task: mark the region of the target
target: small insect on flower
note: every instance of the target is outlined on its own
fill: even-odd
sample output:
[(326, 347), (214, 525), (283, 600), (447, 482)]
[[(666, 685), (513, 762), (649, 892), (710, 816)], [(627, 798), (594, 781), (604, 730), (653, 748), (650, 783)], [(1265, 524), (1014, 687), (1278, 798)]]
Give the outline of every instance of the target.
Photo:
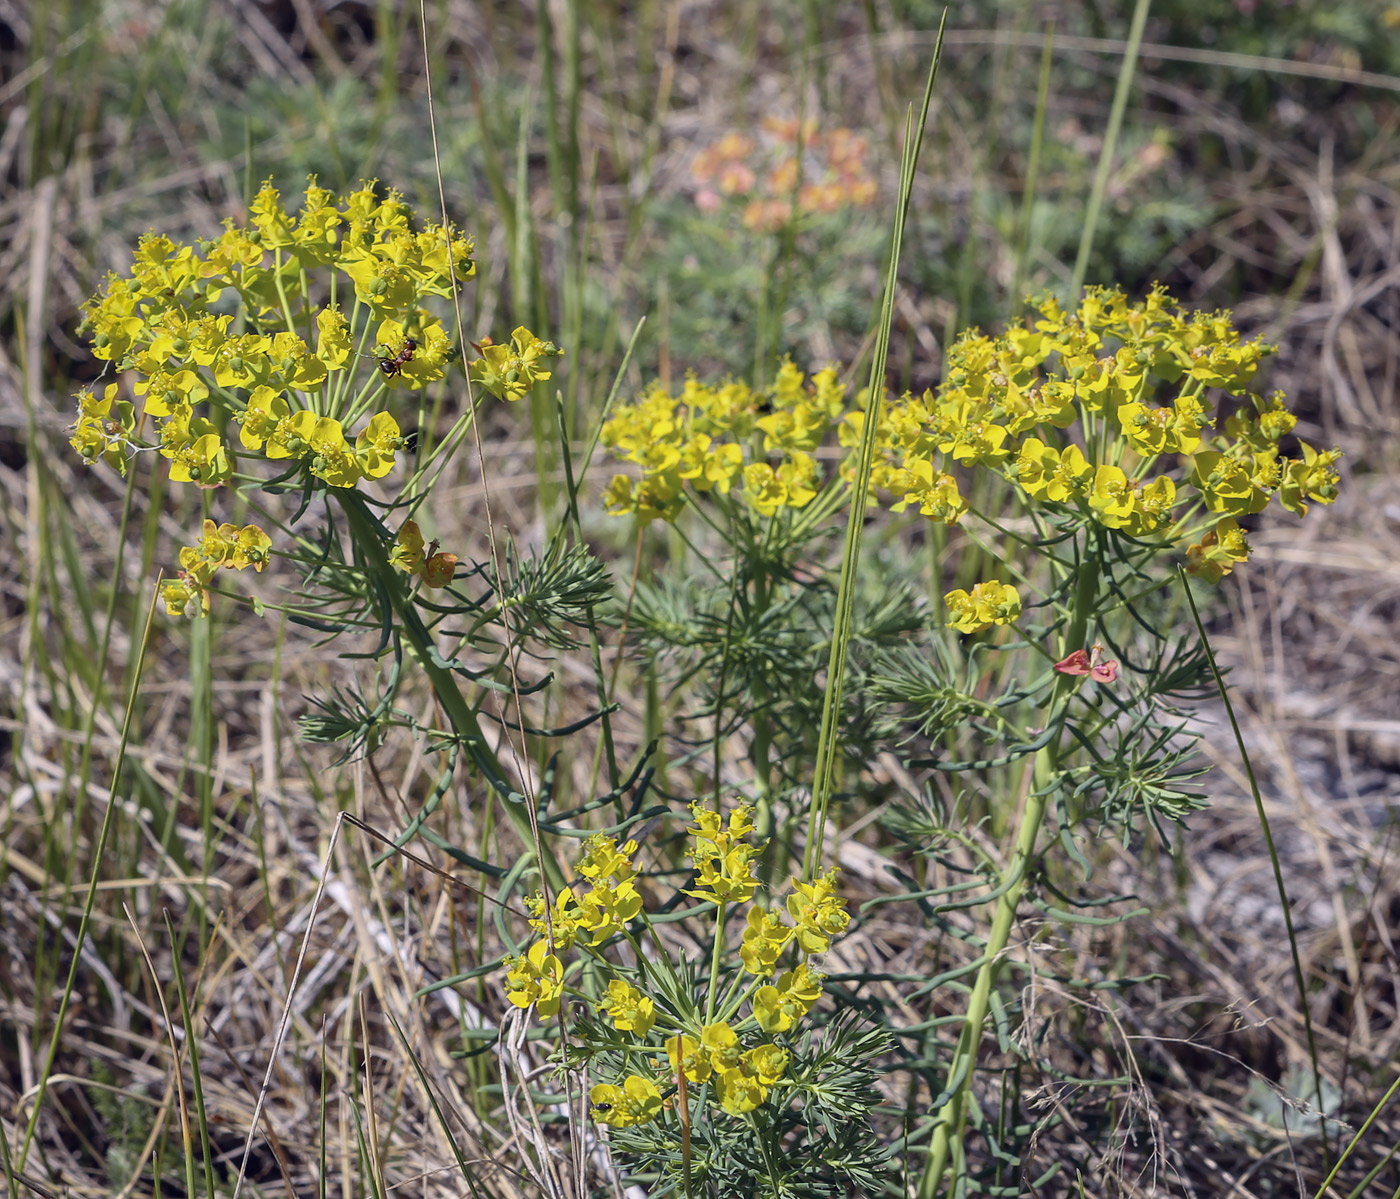
[(401, 374), (403, 366), (412, 360), (418, 348), (418, 344), (413, 338), (405, 338), (402, 344), (396, 352), (390, 355), (364, 355), (375, 360), (382, 374), (387, 378), (393, 378)]
[(1075, 651), (1054, 666), (1055, 670), (1063, 674), (1075, 676), (1089, 675), (1093, 681), (1106, 684), (1116, 680), (1120, 664), (1115, 660), (1101, 661), (1103, 646), (1096, 642), (1088, 653), (1081, 649)]

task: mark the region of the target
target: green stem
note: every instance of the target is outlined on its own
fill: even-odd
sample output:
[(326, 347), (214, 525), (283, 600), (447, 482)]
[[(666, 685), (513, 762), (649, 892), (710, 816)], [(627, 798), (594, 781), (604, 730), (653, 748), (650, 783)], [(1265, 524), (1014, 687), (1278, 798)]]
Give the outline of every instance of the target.
[(541, 844), (528, 807), (529, 797), (509, 792), (503, 767), (487, 743), (473, 708), (464, 697), (451, 670), (443, 664), (430, 635), (415, 608), (401, 574), (393, 569), (385, 551), (380, 525), (357, 492), (334, 491), (351, 527), (352, 539), (364, 557), (366, 568), (375, 579), (381, 596), (393, 607), (398, 634), (428, 679), (453, 731), (459, 737), (472, 763), (501, 796), (503, 809), (524, 844), (535, 849), (550, 889), (556, 891), (567, 883), (563, 872), (552, 851)]
[[(990, 1000), (1027, 878), (1033, 871), (1036, 859), (1036, 842), (1045, 817), (1051, 791), (1050, 784), (1059, 762), (1059, 736), (1037, 752), (1034, 767), (1034, 783), (1020, 824), (1012, 857), (999, 876), (997, 900), (983, 963), (977, 974), (963, 1027), (947, 1076), (955, 1081), (952, 1094), (940, 1110), (932, 1139), (929, 1157), (918, 1191), (918, 1199), (935, 1199), (952, 1155), (960, 1161), (967, 1105)], [(1100, 558), (1096, 543), (1079, 565), (1074, 605), (1062, 649), (1062, 656), (1082, 647), (1097, 593)], [(1062, 674), (1057, 677), (1050, 701), (1048, 724), (1062, 727), (1076, 678)]]
[(713, 1022), (716, 1003), (721, 960), (724, 946), (725, 904), (720, 902), (717, 906), (716, 923), (711, 957), (709, 985), (707, 1000), (705, 1021), (707, 1025)]

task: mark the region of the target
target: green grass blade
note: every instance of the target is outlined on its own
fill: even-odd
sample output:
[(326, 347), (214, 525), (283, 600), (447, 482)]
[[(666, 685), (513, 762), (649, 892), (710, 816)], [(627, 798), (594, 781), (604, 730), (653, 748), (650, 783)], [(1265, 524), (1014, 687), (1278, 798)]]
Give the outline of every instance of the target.
[(1018, 221), (1014, 275), (1009, 299), (1014, 314), (1021, 302), (1030, 251), (1030, 234), (1039, 169), (1052, 68), (1054, 37), (1054, 20), (1046, 24), (1038, 84), (1036, 108), (1028, 159), (1025, 185)]
[(1095, 232), (1133, 77), (1151, 0), (1137, 0), (1129, 32), (1126, 49), (1122, 59), (1108, 124), (1094, 179), (1081, 237), (1071, 288), (1071, 299), (1077, 298), (1084, 284)]
[(130, 742), (132, 719), (136, 704), (136, 696), (141, 684), (160, 584), (159, 580), (153, 589), (133, 672), (104, 815), (93, 855), (92, 867), (69, 969), (40, 1073), (15, 1170), (22, 1173), (33, 1145), (39, 1117), (57, 1056), (66, 1018), (72, 999), (83, 948), (91, 923), (105, 852), (114, 825), (127, 750)]
[(847, 655), (852, 632), (856, 573), (873, 464), (879, 410), (883, 393), (903, 237), (918, 158), (941, 58), (946, 9), (942, 18), (917, 123), (907, 116), (899, 195), (877, 340), (870, 375), (869, 405), (863, 431), (858, 470), (852, 490), (837, 599), (820, 730), (816, 754), (803, 874), (810, 881), (820, 863), (826, 828), (827, 810), (833, 783)]

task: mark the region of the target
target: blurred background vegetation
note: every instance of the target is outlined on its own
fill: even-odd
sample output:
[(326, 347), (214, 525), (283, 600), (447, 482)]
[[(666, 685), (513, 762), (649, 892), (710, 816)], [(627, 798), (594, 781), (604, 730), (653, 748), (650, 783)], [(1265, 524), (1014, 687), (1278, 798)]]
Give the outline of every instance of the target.
[[(312, 172), (335, 190), (375, 177), (435, 214), (440, 170), (449, 214), (479, 239), (467, 329), (499, 337), (524, 322), (567, 350), (556, 372), (574, 437), (587, 440), (637, 320), (648, 318), (624, 388), (700, 374), (764, 375), (786, 354), (805, 368), (863, 363), (874, 331), (905, 106), (919, 95), (943, 6), (918, 0), (491, 4), (338, 0), (0, 0), (0, 506), (7, 549), (0, 566), (0, 1136), (8, 1155), (22, 1142), (85, 894), (155, 571), (200, 519), (200, 497), (170, 493), (145, 463), (130, 491), (110, 472), (84, 471), (65, 443), (75, 391), (100, 373), (75, 333), (81, 304), (151, 228), (178, 240), (214, 236), (270, 176), (290, 198)], [(1347, 451), (1344, 501), (1310, 519), (1306, 542), (1258, 531), (1259, 556), (1210, 618), (1238, 688), (1293, 889), (1335, 1094), (1320, 1097), (1327, 1115), (1356, 1122), (1389, 1082), (1399, 1043), (1395, 826), (1400, 793), (1399, 644), (1400, 6), (1381, 0), (1154, 0), (1086, 276), (1138, 294), (1159, 280), (1192, 306), (1225, 306), (1282, 349), (1268, 382), (1289, 392), (1307, 440)], [(295, 719), (338, 670), (311, 633), (231, 609), (194, 630), (158, 615), (119, 788), (119, 819), (35, 1151), (22, 1171), (3, 1159), (11, 1194), (184, 1194), (170, 1044), (142, 944), (162, 985), (183, 978), (195, 1016), (180, 1053), (198, 1053), (222, 1193), (229, 1193), (335, 811), (345, 808), (392, 835), (404, 817), (361, 765), (339, 769), (297, 739)], [(1247, 789), (1221, 738), (1213, 801), (1166, 861), (1121, 851), (1108, 884), (1139, 893), (1151, 916), (1059, 947), (1116, 961), (1119, 973), (1164, 976), (1113, 1022), (1085, 1009), (1055, 1025), (1070, 1054), (1090, 1063), (1133, 1059), (1142, 1082), (1119, 1107), (1047, 1086), (1035, 1102), (1077, 1113), (1035, 1152), (1093, 1177), (1084, 1194), (1296, 1194), (1295, 1165), (1314, 1179), (1329, 1137), (1296, 1076), (1300, 1022)], [(891, 386), (929, 386), (958, 330), (1008, 321), (1025, 292), (1068, 291), (1133, 6), (1102, 1), (980, 0), (949, 5), (945, 55), (910, 217), (891, 349)], [(294, 1015), (294, 1041), (251, 1166), (262, 1192), (372, 1194), (387, 1178), (431, 1194), (462, 1193), (421, 1102), (410, 1097), (392, 1014), (462, 1116), (488, 1194), (531, 1193), (509, 1170), (510, 1136), (495, 1119), (489, 1054), (452, 1030), (490, 1023), (500, 1000), (483, 981), (417, 998), (423, 980), (490, 963), (499, 949), (483, 910), (421, 871), (371, 872), (366, 841), (337, 873)], [(560, 482), (541, 411), (508, 411), (485, 428), (502, 521), (527, 544), (556, 516)], [(860, 186), (773, 228), (757, 205), (806, 122), (814, 131), (799, 168), (826, 182), (858, 139)], [(465, 458), (435, 496), (436, 526), (481, 544), (480, 476)], [(584, 528), (624, 581), (634, 568), (628, 533), (593, 506)], [(643, 745), (665, 718), (653, 684), (618, 719), (624, 741)], [(443, 807), (453, 834), (484, 845), (495, 834), (464, 788)], [(394, 748), (374, 769), (422, 791), (418, 762)], [(321, 1087), (355, 1094), (321, 1130)], [(1043, 61), (1049, 63), (1043, 134), (1034, 122)], [(380, 1104), (369, 1149), (354, 1120)], [(334, 1030), (330, 1063), (318, 1058), (322, 1021)], [(363, 1056), (386, 1089), (366, 1097)], [(676, 550), (652, 533), (655, 563)]]

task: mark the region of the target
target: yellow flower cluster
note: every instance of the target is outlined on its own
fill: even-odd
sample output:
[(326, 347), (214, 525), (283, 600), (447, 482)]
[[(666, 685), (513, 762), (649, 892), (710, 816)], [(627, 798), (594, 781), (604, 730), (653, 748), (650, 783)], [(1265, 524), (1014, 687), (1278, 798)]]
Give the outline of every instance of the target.
[(261, 574), (270, 558), (272, 542), (264, 530), (253, 524), (237, 527), (230, 524), (217, 525), (211, 520), (204, 520), (203, 536), (197, 546), (181, 548), (179, 559), (181, 568), (177, 579), (162, 584), (162, 598), (171, 615), (201, 615), (209, 613), (209, 587), (219, 568), (240, 571), (250, 566)]
[(844, 415), (845, 387), (831, 368), (819, 371), (809, 379), (789, 361), (783, 362), (771, 387), (758, 392), (742, 382), (730, 381), (711, 387), (690, 376), (676, 397), (658, 384), (635, 403), (623, 407), (602, 427), (601, 442), (615, 457), (637, 464), (643, 475), (638, 483), (626, 475), (615, 475), (604, 495), (610, 513), (673, 521), (684, 504), (686, 491), (726, 496), (735, 488), (760, 516), (771, 516), (782, 508), (801, 508), (812, 500), (824, 479), (813, 453)]
[[(784, 909), (748, 908), (739, 956), (753, 985), (717, 1012), (701, 1017), (658, 1002), (629, 980), (613, 976), (595, 1009), (619, 1032), (628, 1033), (640, 1051), (631, 1060), (647, 1062), (650, 1072), (629, 1074), (619, 1082), (596, 1085), (590, 1094), (595, 1119), (624, 1128), (657, 1118), (665, 1108), (662, 1093), (683, 1073), (689, 1084), (710, 1084), (709, 1098), (730, 1115), (741, 1116), (762, 1104), (787, 1073), (790, 1050), (771, 1039), (792, 1032), (821, 996), (823, 976), (808, 963), (810, 955), (823, 953), (846, 930), (849, 919), (832, 873), (805, 884), (795, 879)], [(560, 891), (549, 911), (540, 895), (527, 900), (531, 927), (541, 938), (523, 955), (506, 959), (506, 996), (516, 1007), (534, 1006), (545, 1017), (557, 1014), (564, 988), (564, 968), (556, 954), (581, 948), (609, 968), (601, 952), (609, 938), (628, 933), (627, 924), (643, 914), (632, 858), (637, 844), (597, 834), (589, 839), (575, 867), (581, 882)], [(695, 869), (695, 887), (685, 893), (718, 906), (750, 903), (756, 891), (753, 809), (742, 803), (725, 815), (693, 803), (690, 857)], [(780, 958), (790, 949), (798, 960), (789, 968), (780, 968)]]
[[(104, 460), (123, 472), (131, 452), (150, 448), (170, 462), (170, 479), (213, 489), (237, 470), (239, 451), (227, 440), (230, 421), (237, 426), (240, 451), (285, 466), (298, 466), (330, 488), (349, 488), (388, 476), (406, 443), (394, 414), (373, 407), (388, 390), (418, 390), (443, 377), (458, 351), (432, 306), (474, 275), (473, 241), (452, 226), (419, 221), (400, 194), (371, 181), (342, 196), (321, 187), (311, 177), (299, 212), (288, 212), (270, 181), (259, 190), (243, 227), (230, 220), (218, 239), (191, 247), (152, 232), (139, 242), (129, 275), (110, 274), (102, 290), (85, 305), (82, 326), (97, 358), (134, 377), (131, 390), (141, 401), (140, 415), (108, 384), (102, 397), (83, 395), (70, 443), (89, 464)], [(518, 399), (534, 381), (550, 377), (542, 365), (559, 351), (520, 327), (505, 347), (485, 340), (472, 377), (501, 398)]]
[[(393, 190), (382, 200), (371, 182), (341, 198), (310, 180), (299, 214), (288, 214), (272, 184), (265, 184), (252, 204), (248, 228), (227, 221), (223, 236), (196, 249), (152, 232), (140, 241), (129, 277), (109, 275), (104, 289), (85, 306), (81, 330), (91, 338), (94, 355), (138, 376), (135, 393), (145, 397), (143, 415), (152, 419), (159, 451), (172, 462), (172, 478), (215, 487), (230, 474), (229, 453), (219, 428), (200, 409), (209, 400), (240, 423), (242, 447), (271, 459), (306, 459), (312, 474), (337, 487), (387, 474), (400, 443), (398, 426), (387, 412), (374, 415), (352, 444), (332, 409), (365, 357), (376, 360), (382, 387), (420, 388), (442, 377), (453, 348), (440, 321), (419, 305), (429, 296), (450, 296), (453, 283), (473, 276), (472, 241), (455, 230), (431, 223), (414, 232), (412, 211)], [(351, 285), (358, 328), (352, 326), (334, 297), (341, 276)], [(377, 355), (356, 353), (355, 336), (367, 341), (373, 322)], [(229, 315), (227, 292), (235, 295), (242, 313)]]
[[(1209, 528), (1208, 514), (1218, 517), (1215, 531), (1187, 549), (1188, 570), (1215, 581), (1249, 554), (1235, 518), (1260, 512), (1273, 499), (1302, 517), (1311, 503), (1330, 504), (1337, 496), (1339, 450), (1321, 451), (1299, 440), (1297, 456), (1284, 455), (1280, 444), (1297, 423), (1277, 391), (1266, 398), (1247, 389), (1272, 347), (1242, 338), (1228, 312), (1186, 312), (1160, 286), (1136, 304), (1114, 289), (1089, 289), (1076, 311), (1066, 313), (1053, 298), (1037, 302), (1034, 322), (992, 337), (972, 329), (949, 350), (945, 380), (934, 390), (881, 403), (871, 484), (897, 513), (911, 509), (951, 527), (969, 511), (959, 480), (975, 469), (990, 468), (1009, 480), (1030, 503), (1059, 505), (1130, 536), (1182, 541)], [(690, 377), (676, 397), (658, 385), (605, 423), (600, 440), (616, 456), (640, 467), (641, 479), (615, 475), (603, 498), (613, 514), (674, 520), (690, 495), (725, 497), (735, 488), (761, 516), (806, 505), (824, 483), (814, 454), (833, 429), (847, 454), (840, 476), (852, 481), (871, 403), (864, 393), (848, 411), (843, 387), (831, 369), (807, 378), (785, 361), (772, 387), (760, 392), (734, 380), (712, 387)], [(1216, 434), (1212, 389), (1247, 399)], [(982, 616), (968, 627), (1006, 622)]]
[[(1283, 455), (1279, 442), (1296, 424), (1278, 392), (1266, 399), (1255, 394), (1212, 438), (1207, 388), (1242, 397), (1272, 346), (1242, 339), (1228, 312), (1184, 312), (1160, 286), (1134, 305), (1117, 289), (1090, 289), (1076, 312), (1065, 312), (1053, 298), (1040, 301), (1032, 327), (1014, 327), (995, 338), (970, 330), (950, 350), (944, 383), (920, 396), (906, 395), (882, 411), (873, 484), (895, 497), (894, 510), (915, 506), (925, 515), (952, 525), (967, 511), (952, 471), (959, 467), (997, 469), (1031, 500), (1077, 507), (1098, 523), (1137, 536), (1176, 537), (1200, 509), (1231, 518), (1261, 511), (1275, 495), (1283, 506), (1303, 516), (1310, 501), (1329, 504), (1336, 496), (1338, 451), (1320, 452), (1300, 441), (1300, 457)], [(1217, 531), (1216, 541), (1192, 548), (1187, 559), (1205, 577), (1219, 578), (1248, 552), (1240, 537), (1233, 538), (1231, 552), (1217, 549), (1224, 531)], [(849, 415), (841, 439), (848, 446), (859, 441), (866, 413)]]
[(866, 207), (874, 201), (879, 188), (867, 165), (868, 144), (865, 138), (842, 126), (822, 134), (816, 121), (767, 117), (761, 122), (759, 140), (733, 130), (697, 155), (692, 165), (692, 176), (698, 187), (694, 202), (704, 212), (718, 211), (726, 198), (743, 201), (742, 224), (753, 231), (771, 231), (782, 228), (799, 215), (831, 214), (849, 207)]

